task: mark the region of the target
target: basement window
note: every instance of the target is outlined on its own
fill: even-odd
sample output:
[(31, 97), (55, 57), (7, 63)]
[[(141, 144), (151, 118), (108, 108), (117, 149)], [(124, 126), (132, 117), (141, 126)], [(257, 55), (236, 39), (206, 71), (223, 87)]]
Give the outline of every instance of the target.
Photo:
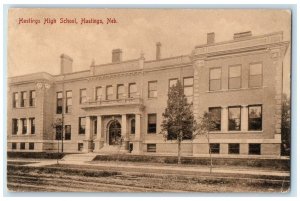
[(156, 152), (156, 144), (147, 144), (147, 152)]
[(261, 144), (249, 144), (249, 155), (260, 155), (261, 153)]

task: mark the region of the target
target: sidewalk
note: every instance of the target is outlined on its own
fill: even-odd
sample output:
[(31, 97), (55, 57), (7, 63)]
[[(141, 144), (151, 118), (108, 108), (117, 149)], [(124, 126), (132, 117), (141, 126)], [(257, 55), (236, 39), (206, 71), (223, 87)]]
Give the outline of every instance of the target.
[[(133, 163), (124, 162), (104, 161), (91, 162), (77, 161), (63, 161), (59, 160), (59, 164), (66, 165), (82, 166), (94, 168), (96, 169), (99, 168), (110, 170), (128, 171), (137, 171), (145, 173), (148, 173), (160, 171), (167, 172), (178, 172), (178, 174), (182, 173), (186, 173), (190, 174), (195, 173), (195, 174), (200, 173), (209, 173), (210, 171), (209, 166), (195, 166), (197, 165), (189, 166), (184, 165), (178, 166), (175, 164), (155, 164), (137, 163), (139, 162)], [(214, 173), (232, 174), (260, 176), (266, 176), (289, 177), (291, 172), (286, 171), (266, 170), (264, 169), (245, 167), (246, 168), (230, 166), (226, 166), (224, 167), (214, 167), (212, 171)], [(46, 160), (12, 159), (8, 159), (9, 161), (35, 162), (29, 164), (23, 165), (25, 166), (36, 167), (40, 167), (52, 165), (57, 165), (57, 160)]]

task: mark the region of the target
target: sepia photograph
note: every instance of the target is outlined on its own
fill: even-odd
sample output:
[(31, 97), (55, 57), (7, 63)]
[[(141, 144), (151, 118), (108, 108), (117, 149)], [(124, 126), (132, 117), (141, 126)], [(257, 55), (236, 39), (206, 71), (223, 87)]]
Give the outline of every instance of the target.
[(178, 8), (168, 9), (100, 8), (9, 8), (7, 22), (7, 119), (6, 147), (7, 157), (6, 188), (8, 192), (144, 192), (182, 193), (187, 192), (210, 193), (272, 193), (285, 194), (291, 191), (291, 78), (292, 14), (290, 9), (188, 9)]

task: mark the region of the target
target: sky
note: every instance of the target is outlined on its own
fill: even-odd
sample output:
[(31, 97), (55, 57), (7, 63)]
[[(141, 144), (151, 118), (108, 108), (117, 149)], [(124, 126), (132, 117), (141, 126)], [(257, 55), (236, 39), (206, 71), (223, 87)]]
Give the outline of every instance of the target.
[[(261, 9), (253, 10), (189, 9), (76, 9), (36, 9), (10, 9), (9, 13), (8, 34), (8, 68), (7, 72), (9, 77), (38, 72), (47, 72), (51, 74), (60, 74), (60, 56), (63, 52), (73, 58), (73, 72), (88, 69), (94, 59), (96, 65), (111, 62), (111, 50), (118, 48), (123, 49), (123, 60), (137, 59), (143, 51), (146, 60), (155, 60), (155, 42), (162, 42), (162, 58), (174, 56), (190, 54), (195, 46), (206, 43), (206, 33), (215, 32), (215, 42), (231, 40), (236, 32), (252, 31), (253, 36), (274, 32), (283, 31), (284, 41), (291, 41), (291, 16), (288, 10), (265, 10)], [(284, 62), (284, 92), (289, 93), (290, 71), (290, 49), (289, 47)], [(80, 25), (81, 18), (92, 19), (102, 19), (104, 24), (88, 24)], [(60, 18), (77, 19), (78, 24), (59, 23)], [(41, 24), (29, 23), (18, 23), (22, 19), (40, 20)], [(56, 19), (57, 24), (44, 24), (44, 18)], [(107, 18), (116, 19), (116, 23), (105, 24)]]

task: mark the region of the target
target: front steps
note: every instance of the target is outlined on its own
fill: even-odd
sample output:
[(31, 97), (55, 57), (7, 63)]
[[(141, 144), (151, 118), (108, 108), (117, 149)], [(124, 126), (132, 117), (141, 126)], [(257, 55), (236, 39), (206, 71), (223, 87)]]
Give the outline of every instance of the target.
[(124, 147), (120, 147), (119, 145), (113, 146), (105, 145), (107, 146), (105, 146), (98, 151), (97, 153), (102, 154), (110, 154), (108, 155), (114, 154), (129, 153), (129, 151), (124, 149)]

